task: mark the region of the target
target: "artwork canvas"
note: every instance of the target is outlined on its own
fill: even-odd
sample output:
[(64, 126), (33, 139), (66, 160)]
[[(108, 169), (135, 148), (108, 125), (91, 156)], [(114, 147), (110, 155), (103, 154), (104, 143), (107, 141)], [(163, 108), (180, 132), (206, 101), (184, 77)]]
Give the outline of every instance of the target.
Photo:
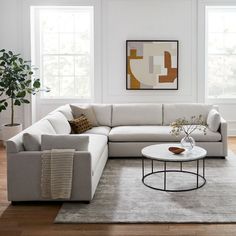
[(126, 40), (126, 88), (129, 90), (178, 90), (178, 40)]

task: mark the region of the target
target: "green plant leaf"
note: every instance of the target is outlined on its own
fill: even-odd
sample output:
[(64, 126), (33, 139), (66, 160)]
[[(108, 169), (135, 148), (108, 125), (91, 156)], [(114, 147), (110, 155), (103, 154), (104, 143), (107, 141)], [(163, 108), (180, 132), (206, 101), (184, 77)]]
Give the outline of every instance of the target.
[(4, 58), (8, 59), (10, 56), (6, 53), (4, 51), (3, 56)]
[(40, 84), (41, 86), (39, 79), (38, 79), (34, 81), (33, 86), (35, 88), (40, 88)]
[(0, 105), (0, 112), (7, 109), (6, 108), (4, 105)]
[(25, 99), (21, 99), (21, 102), (24, 103), (29, 104), (31, 102), (29, 100)]
[(14, 105), (19, 106), (21, 105), (21, 102), (19, 100), (15, 100)]
[(31, 84), (32, 80), (28, 80), (25, 82), (26, 86), (29, 86)]
[(21, 91), (17, 93), (16, 97), (21, 98), (26, 96), (26, 91)]
[(9, 89), (11, 88), (7, 89), (6, 94), (7, 95), (10, 97), (12, 93), (11, 89)]
[[(41, 85), (39, 79), (35, 79), (33, 83), (31, 79), (30, 80), (31, 75), (33, 78), (33, 73), (36, 68), (31, 65), (30, 61), (24, 60), (20, 54), (15, 54), (11, 51), (6, 50), (1, 48), (0, 53), (0, 95), (5, 97), (1, 97), (0, 106), (0, 112), (7, 109), (5, 108), (10, 105), (8, 104), (7, 99), (13, 100), (13, 105), (19, 106), (25, 103), (30, 103), (30, 101), (25, 98), (26, 94), (34, 94), (38, 93)], [(14, 117), (14, 112), (13, 115)]]

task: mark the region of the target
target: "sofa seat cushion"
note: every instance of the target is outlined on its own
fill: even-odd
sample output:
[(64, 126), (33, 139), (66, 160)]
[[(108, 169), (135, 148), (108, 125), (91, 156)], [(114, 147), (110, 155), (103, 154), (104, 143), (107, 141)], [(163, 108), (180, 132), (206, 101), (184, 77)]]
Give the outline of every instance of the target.
[(108, 136), (110, 132), (111, 128), (107, 126), (97, 126), (99, 127), (94, 127), (91, 129), (86, 131), (85, 134), (98, 134)]
[(94, 173), (101, 157), (104, 150), (107, 144), (108, 140), (107, 136), (102, 135), (90, 134), (78, 134), (81, 136), (89, 136), (89, 139), (88, 152), (90, 152), (92, 161), (92, 173)]
[[(172, 142), (179, 141), (185, 136), (182, 134), (176, 137), (170, 134), (171, 128), (170, 126), (120, 126), (118, 127), (114, 127), (110, 132), (109, 137), (109, 141), (114, 142), (122, 142), (120, 141), (129, 142)], [(201, 141), (202, 142), (213, 142), (220, 141), (221, 139), (221, 134), (218, 132), (213, 132), (208, 129), (207, 128), (206, 135), (203, 134), (203, 132), (196, 130), (192, 135), (192, 136), (197, 142)]]

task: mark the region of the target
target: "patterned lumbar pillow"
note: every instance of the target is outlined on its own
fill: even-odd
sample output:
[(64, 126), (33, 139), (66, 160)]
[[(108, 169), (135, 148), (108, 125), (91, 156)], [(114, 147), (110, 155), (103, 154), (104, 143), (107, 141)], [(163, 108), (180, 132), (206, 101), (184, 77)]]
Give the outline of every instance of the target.
[(79, 134), (84, 132), (92, 128), (93, 127), (92, 125), (85, 115), (81, 115), (81, 116), (73, 120), (69, 121), (69, 122), (74, 133), (75, 133)]

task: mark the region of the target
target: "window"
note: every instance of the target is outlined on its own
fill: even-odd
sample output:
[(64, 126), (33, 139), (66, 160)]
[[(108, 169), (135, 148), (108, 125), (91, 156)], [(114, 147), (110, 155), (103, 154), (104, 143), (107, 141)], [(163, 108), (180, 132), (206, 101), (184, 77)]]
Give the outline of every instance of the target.
[(35, 63), (39, 68), (39, 74), (43, 87), (48, 87), (51, 89), (50, 93), (42, 93), (40, 98), (51, 98), (55, 99), (60, 98), (71, 98), (90, 99), (93, 93), (92, 89), (93, 79), (93, 6), (86, 7), (82, 7), (36, 7), (32, 8), (32, 13), (31, 17), (33, 23), (32, 28), (33, 35), (34, 55)]
[(208, 98), (215, 98), (219, 99), (230, 98), (236, 98), (236, 7), (226, 6), (228, 7), (207, 7), (206, 10), (206, 49), (206, 64), (207, 92)]

